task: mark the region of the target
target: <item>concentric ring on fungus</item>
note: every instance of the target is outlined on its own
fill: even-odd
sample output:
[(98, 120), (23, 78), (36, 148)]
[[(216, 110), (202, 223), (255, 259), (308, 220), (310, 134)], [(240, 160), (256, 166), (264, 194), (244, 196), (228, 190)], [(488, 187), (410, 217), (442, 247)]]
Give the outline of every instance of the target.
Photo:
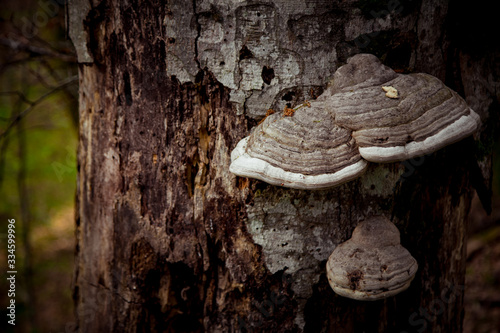
[(305, 107), (296, 112), (293, 117), (283, 117), (279, 114), (270, 115), (246, 138), (240, 141), (232, 153), (230, 171), (240, 176), (259, 179), (271, 184), (300, 189), (318, 189), (332, 187), (356, 178), (365, 171), (367, 164), (359, 154), (357, 146), (350, 130), (336, 126), (330, 113), (324, 111), (323, 102), (313, 101), (310, 107)]
[[(342, 83), (340, 88), (333, 87), (327, 109), (333, 114), (337, 125), (351, 129), (362, 157), (370, 162), (394, 162), (425, 155), (458, 141), (474, 133), (479, 126), (480, 118), (457, 93), (448, 88), (438, 79), (428, 74), (421, 73), (388, 75), (388, 67), (383, 65), (374, 55), (362, 54), (349, 58), (347, 66), (356, 67), (349, 72), (355, 77), (367, 77), (370, 69), (377, 78), (376, 73), (384, 73), (380, 80), (371, 79), (375, 84), (358, 83), (355, 79), (352, 84)], [(397, 90), (399, 98), (388, 98), (381, 86), (390, 86)], [(339, 72), (346, 72), (340, 67)]]
[(354, 230), (351, 238), (345, 242), (338, 245), (327, 260), (327, 275), (330, 286), (338, 295), (358, 300), (378, 300), (393, 296), (407, 289), (414, 277), (418, 269), (418, 264), (408, 251), (400, 243), (400, 233), (395, 225), (383, 216), (375, 216), (360, 223)]

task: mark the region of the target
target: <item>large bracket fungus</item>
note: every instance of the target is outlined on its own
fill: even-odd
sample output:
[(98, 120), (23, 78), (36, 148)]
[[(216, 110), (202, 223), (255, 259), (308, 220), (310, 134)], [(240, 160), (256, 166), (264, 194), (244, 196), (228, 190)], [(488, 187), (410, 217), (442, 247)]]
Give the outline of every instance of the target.
[(312, 101), (309, 107), (300, 108), (294, 115), (285, 117), (277, 113), (270, 115), (258, 126), (254, 130), (250, 136), (240, 141), (232, 153), (230, 171), (238, 175), (260, 179), (271, 184), (300, 189), (315, 189), (335, 186), (359, 176), (366, 169), (367, 163), (361, 158), (355, 141), (350, 130), (337, 126), (330, 113), (324, 111), (324, 101)]
[[(369, 85), (358, 80), (344, 83), (346, 75), (334, 76), (334, 81), (341, 80), (340, 88), (334, 83), (328, 105), (330, 112), (335, 115), (336, 124), (353, 130), (353, 136), (359, 146), (361, 157), (372, 162), (394, 162), (428, 154), (470, 135), (477, 129), (480, 118), (457, 93), (448, 88), (438, 79), (430, 75), (421, 73), (404, 75), (396, 73), (379, 62), (377, 58), (367, 53), (350, 58), (347, 64), (338, 69), (344, 72), (348, 71), (354, 76), (376, 76), (381, 79), (371, 78)], [(375, 71), (372, 63), (377, 63), (381, 69)], [(397, 97), (388, 95), (397, 91)], [(372, 64), (366, 69), (366, 62)], [(394, 75), (389, 75), (390, 70)], [(382, 72), (383, 76), (377, 76)]]
[(418, 268), (417, 262), (400, 243), (400, 233), (396, 226), (386, 218), (382, 216), (376, 216), (359, 223), (354, 230), (351, 238), (337, 246), (330, 256), (327, 262), (327, 276), (331, 287), (338, 295), (358, 300), (378, 300), (393, 296), (407, 289), (413, 279)]
[(274, 185), (303, 189), (321, 189), (341, 184), (361, 175), (367, 166), (366, 162), (394, 162), (425, 155), (471, 135), (478, 128), (480, 118), (457, 93), (445, 86), (439, 79), (427, 74), (399, 74), (381, 63), (375, 56), (368, 54), (359, 54), (348, 59), (347, 64), (337, 70), (329, 88), (307, 107), (302, 108), (289, 117), (284, 117), (278, 114), (271, 115), (255, 128), (249, 136), (238, 143), (231, 156), (230, 171), (239, 176), (256, 178)]

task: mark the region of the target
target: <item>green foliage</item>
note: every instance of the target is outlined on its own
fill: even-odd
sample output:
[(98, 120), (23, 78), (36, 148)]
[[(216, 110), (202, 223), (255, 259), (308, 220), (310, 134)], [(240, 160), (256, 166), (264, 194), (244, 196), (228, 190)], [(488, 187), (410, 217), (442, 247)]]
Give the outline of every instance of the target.
[[(48, 220), (50, 212), (65, 206), (73, 204), (76, 178), (76, 154), (77, 140), (76, 131), (72, 124), (61, 98), (56, 97), (48, 100), (36, 108), (22, 123), (23, 127), (22, 131), (26, 141), (26, 158), (25, 162), (26, 176), (26, 182), (30, 195), (30, 208), (34, 215), (35, 223), (43, 223)], [(15, 127), (4, 140), (8, 140), (7, 146), (2, 158), (3, 167), (2, 182), (0, 189), (0, 195), (4, 200), (0, 200), (0, 211), (5, 215), (16, 217), (20, 216), (17, 177), (20, 169), (18, 127)], [(1, 119), (10, 118), (7, 103), (2, 103), (0, 114)]]
[[(65, 39), (64, 20), (64, 8), (55, 2), (39, 1), (9, 1), (2, 2), (0, 10), (0, 23), (2, 27), (0, 50), (0, 199), (0, 262), (5, 262), (6, 249), (7, 218), (16, 220), (16, 307), (16, 332), (62, 331), (72, 318), (71, 282), (74, 242), (74, 222), (73, 213), (76, 187), (77, 109), (77, 67), (71, 49), (71, 43)], [(5, 319), (0, 325), (0, 331), (9, 331)], [(7, 293), (0, 295), (0, 303), (7, 304)], [(1, 279), (0, 289), (6, 291), (6, 279)], [(27, 246), (31, 246), (31, 255), (27, 256)], [(28, 229), (25, 224), (26, 220), (31, 223)]]

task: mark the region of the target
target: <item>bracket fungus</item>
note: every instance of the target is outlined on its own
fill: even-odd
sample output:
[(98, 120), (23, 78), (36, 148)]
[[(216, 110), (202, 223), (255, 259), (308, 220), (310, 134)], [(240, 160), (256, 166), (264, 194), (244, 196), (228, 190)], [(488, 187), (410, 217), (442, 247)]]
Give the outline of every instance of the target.
[(428, 154), (471, 135), (479, 126), (480, 118), (457, 93), (445, 86), (439, 79), (427, 74), (399, 74), (381, 63), (373, 54), (358, 54), (348, 59), (347, 64), (338, 68), (328, 89), (307, 107), (297, 108), (287, 116), (271, 115), (256, 127), (249, 136), (240, 141), (232, 153), (230, 171), (239, 176), (256, 178), (275, 185), (301, 189), (319, 189), (336, 186), (360, 176), (366, 170), (367, 162), (395, 162)]
[(256, 127), (250, 135), (239, 142), (231, 155), (230, 171), (240, 176), (249, 177), (259, 179), (274, 185), (278, 185), (300, 189), (317, 189), (331, 187), (355, 178), (365, 171), (367, 164), (359, 154), (357, 146), (350, 130), (335, 125), (333, 118), (329, 113), (324, 111), (324, 103), (319, 101), (312, 101), (308, 107), (301, 108), (300, 112), (295, 112), (293, 116), (284, 117), (277, 113), (269, 115), (262, 123)]
[[(380, 72), (385, 74), (380, 80), (372, 79), (373, 84), (352, 82), (342, 84), (340, 89), (335, 87), (329, 100), (329, 111), (335, 114), (335, 121), (338, 125), (351, 129), (362, 157), (370, 162), (394, 162), (425, 155), (465, 138), (475, 132), (480, 122), (480, 118), (457, 93), (445, 86), (439, 79), (425, 73), (405, 74), (398, 74), (382, 64), (374, 55), (362, 54), (350, 58), (345, 66), (354, 67), (349, 72), (355, 77), (377, 76)], [(339, 79), (343, 80), (344, 76), (337, 78), (334, 74), (334, 80)], [(397, 92), (397, 98), (386, 98), (392, 96)], [(393, 75), (389, 75), (387, 71), (392, 71)]]
[(382, 216), (375, 216), (358, 224), (349, 240), (337, 246), (330, 256), (327, 262), (327, 276), (331, 287), (339, 295), (357, 300), (378, 300), (393, 296), (407, 289), (414, 277), (418, 268), (417, 262), (411, 255), (400, 243), (400, 233), (396, 226), (386, 218)]

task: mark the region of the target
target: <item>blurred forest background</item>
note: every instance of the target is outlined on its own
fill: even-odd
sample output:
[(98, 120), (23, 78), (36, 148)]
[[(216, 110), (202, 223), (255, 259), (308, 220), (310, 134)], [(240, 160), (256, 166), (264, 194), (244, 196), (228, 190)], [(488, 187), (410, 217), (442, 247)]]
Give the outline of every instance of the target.
[(71, 282), (73, 269), (75, 240), (74, 233), (74, 214), (76, 179), (76, 153), (78, 137), (78, 69), (72, 44), (66, 36), (65, 19), (65, 7), (59, 5), (57, 1), (2, 1), (0, 8), (0, 219), (0, 265), (1, 269), (0, 292), (1, 315), (0, 332), (15, 331), (7, 323), (7, 233), (7, 220), (14, 218), (16, 222), (16, 323), (15, 332), (61, 332), (72, 331), (73, 309)]
[[(3, 0), (0, 9), (0, 239), (0, 332), (74, 332), (73, 304), (71, 287), (75, 249), (74, 220), (76, 177), (76, 153), (78, 137), (78, 67), (75, 54), (66, 32), (64, 0)], [(465, 304), (465, 332), (500, 332), (500, 176), (500, 136), (497, 132), (495, 145), (493, 191), (493, 213), (487, 217), (478, 200), (474, 200), (470, 215)], [(7, 324), (7, 223), (13, 217), (16, 221), (16, 268), (18, 273), (16, 283), (16, 329)]]

